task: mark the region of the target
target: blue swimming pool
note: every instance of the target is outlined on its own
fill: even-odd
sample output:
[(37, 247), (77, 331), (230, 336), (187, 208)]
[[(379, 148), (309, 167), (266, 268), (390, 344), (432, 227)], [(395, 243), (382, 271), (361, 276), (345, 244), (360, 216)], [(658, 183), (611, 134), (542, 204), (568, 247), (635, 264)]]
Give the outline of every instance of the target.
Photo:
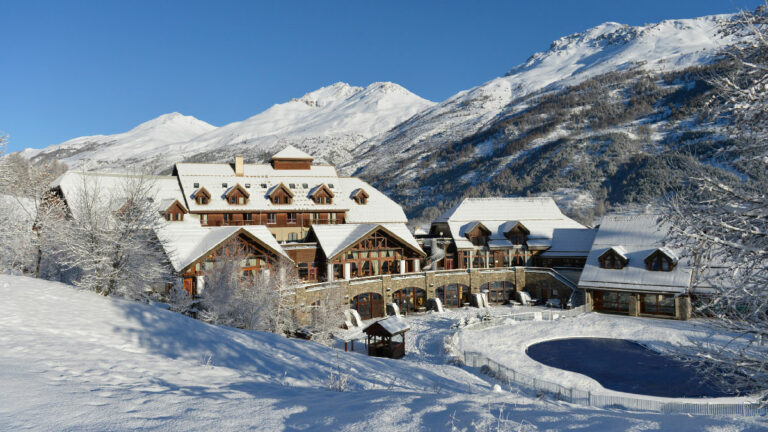
[(739, 392), (728, 392), (710, 382), (706, 376), (702, 376), (695, 367), (675, 359), (664, 356), (632, 341), (619, 339), (593, 338), (573, 338), (547, 341), (532, 345), (526, 351), (527, 355), (533, 359), (546, 365), (586, 375), (594, 379), (607, 389), (630, 393), (666, 397), (719, 397), (739, 395)]

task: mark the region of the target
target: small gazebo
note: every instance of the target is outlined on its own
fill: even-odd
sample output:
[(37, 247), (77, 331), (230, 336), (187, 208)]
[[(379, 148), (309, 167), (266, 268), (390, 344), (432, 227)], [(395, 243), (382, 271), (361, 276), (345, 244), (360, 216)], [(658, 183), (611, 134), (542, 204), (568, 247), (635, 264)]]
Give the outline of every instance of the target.
[[(393, 316), (378, 321), (370, 325), (363, 330), (367, 335), (367, 341), (366, 345), (369, 356), (385, 357), (396, 359), (405, 356), (405, 334), (410, 328), (403, 318)], [(398, 334), (400, 337), (393, 340)]]

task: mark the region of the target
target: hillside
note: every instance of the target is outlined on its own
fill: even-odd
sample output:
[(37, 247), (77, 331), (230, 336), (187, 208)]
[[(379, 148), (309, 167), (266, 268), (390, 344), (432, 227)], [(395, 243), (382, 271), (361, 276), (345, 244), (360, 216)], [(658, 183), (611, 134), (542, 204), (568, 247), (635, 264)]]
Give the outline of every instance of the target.
[(649, 176), (637, 171), (658, 169), (659, 162), (652, 157), (670, 148), (669, 143), (695, 139), (705, 141), (714, 131), (697, 117), (710, 89), (703, 79), (719, 65), (721, 51), (739, 40), (728, 31), (732, 16), (713, 16), (683, 20), (672, 20), (637, 28), (611, 22), (555, 41), (548, 51), (536, 54), (501, 77), (458, 94), (416, 116), (383, 135), (365, 143), (357, 150), (363, 156), (343, 167), (382, 188), (407, 208), (410, 216), (425, 222), (464, 196), (554, 193), (568, 204), (580, 199), (581, 220), (589, 221), (592, 204), (646, 202), (658, 195), (641, 183), (636, 191), (633, 184)]
[[(331, 349), (308, 341), (287, 339), (272, 334), (212, 326), (169, 311), (158, 305), (147, 305), (101, 296), (55, 282), (0, 275), (0, 295), (4, 299), (0, 324), (0, 430), (269, 430), (358, 431), (475, 430), (544, 430), (625, 430), (630, 429), (703, 430), (708, 427), (732, 430), (760, 430), (759, 418), (739, 420), (603, 410), (541, 400), (518, 387), (492, 391), (494, 381), (476, 371), (447, 364), (442, 347), (442, 337), (453, 333), (452, 323), (473, 310), (448, 312), (443, 316), (426, 315), (411, 318), (408, 354), (404, 360), (379, 359)], [(329, 376), (333, 373), (350, 377), (346, 392), (328, 390)]]

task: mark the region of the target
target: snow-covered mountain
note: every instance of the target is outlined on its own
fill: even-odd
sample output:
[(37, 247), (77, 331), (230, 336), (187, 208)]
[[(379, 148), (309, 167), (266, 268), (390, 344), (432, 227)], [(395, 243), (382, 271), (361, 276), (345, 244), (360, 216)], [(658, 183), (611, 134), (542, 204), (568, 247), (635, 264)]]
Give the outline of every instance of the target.
[(75, 138), (40, 150), (34, 149), (26, 149), (21, 153), (25, 156), (32, 159), (46, 157), (55, 158), (72, 165), (78, 166), (86, 161), (103, 161), (124, 160), (149, 149), (154, 149), (160, 152), (164, 151), (169, 144), (190, 139), (215, 129), (215, 127), (192, 116), (187, 116), (177, 113), (168, 113), (143, 123), (127, 132), (113, 135), (97, 135)]
[[(366, 142), (356, 153), (368, 152), (366, 156), (349, 163), (347, 169), (361, 169), (363, 173), (375, 169), (388, 170), (407, 161), (413, 161), (448, 143), (453, 143), (475, 133), (505, 112), (526, 109), (526, 104), (512, 104), (516, 100), (545, 89), (566, 87), (609, 72), (633, 69), (639, 69), (656, 72), (677, 70), (710, 62), (722, 48), (734, 42), (731, 36), (723, 32), (732, 15), (718, 15), (691, 19), (671, 20), (651, 25), (635, 27), (611, 22), (559, 39), (553, 43), (547, 51), (534, 54), (524, 63), (513, 68), (505, 75), (468, 90), (463, 91), (428, 109), (389, 132)], [(385, 166), (370, 163), (396, 153), (397, 158), (390, 158)]]
[(126, 165), (148, 165), (155, 170), (163, 170), (174, 162), (190, 158), (198, 160), (229, 160), (234, 152), (257, 158), (289, 143), (321, 158), (336, 163), (349, 160), (349, 151), (367, 139), (384, 132), (433, 104), (394, 83), (376, 82), (364, 88), (338, 83), (317, 90), (284, 103), (275, 105), (265, 111), (247, 119), (217, 128), (197, 119), (175, 113), (161, 116), (123, 134), (77, 138), (42, 150), (25, 150), (27, 157), (57, 157), (72, 166), (78, 166), (86, 162), (89, 169), (124, 169)]

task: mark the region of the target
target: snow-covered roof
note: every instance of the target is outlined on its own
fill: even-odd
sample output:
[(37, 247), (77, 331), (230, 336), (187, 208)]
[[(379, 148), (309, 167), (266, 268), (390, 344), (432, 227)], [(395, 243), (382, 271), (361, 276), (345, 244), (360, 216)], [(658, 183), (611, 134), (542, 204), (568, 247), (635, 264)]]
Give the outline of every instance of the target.
[[(691, 282), (691, 267), (688, 259), (680, 259), (671, 271), (652, 271), (646, 269), (645, 258), (657, 250), (663, 248), (676, 257), (683, 256), (682, 251), (664, 246), (669, 228), (668, 224), (660, 219), (660, 215), (650, 214), (637, 214), (635, 215), (610, 215), (603, 217), (578, 284), (581, 289), (609, 289), (642, 292), (684, 293), (689, 289)], [(604, 269), (599, 266), (598, 258), (611, 248), (624, 255), (629, 262), (623, 269)]]
[[(267, 211), (346, 212), (346, 223), (407, 223), (407, 218), (402, 208), (388, 197), (367, 183), (357, 178), (339, 177), (334, 167), (325, 165), (313, 165), (307, 170), (274, 170), (270, 164), (244, 164), (244, 176), (236, 176), (233, 167), (229, 164), (178, 163), (175, 168), (190, 212), (219, 211)], [(226, 191), (236, 183), (241, 184), (251, 194), (246, 204), (232, 204), (225, 199)], [(294, 194), (291, 204), (275, 204), (268, 198), (273, 188), (282, 183)], [(311, 198), (312, 192), (324, 183), (334, 195), (331, 204), (318, 204)], [(213, 196), (207, 204), (198, 204), (193, 198), (195, 191), (204, 186)], [(364, 188), (369, 196), (365, 204), (356, 204), (351, 193), (358, 188)]]
[(311, 229), (317, 239), (319, 246), (329, 260), (357, 242), (364, 237), (376, 230), (380, 228), (388, 232), (392, 235), (423, 255), (427, 255), (422, 250), (410, 231), (405, 224), (339, 224), (337, 225), (312, 225)]
[(589, 228), (554, 228), (551, 246), (549, 249), (542, 253), (542, 257), (574, 257), (578, 256), (585, 257), (589, 254), (597, 230)]
[(201, 226), (198, 216), (194, 215), (188, 215), (181, 221), (163, 221), (155, 231), (161, 241), (168, 257), (176, 271), (181, 271), (230, 238), (242, 233), (258, 242), (276, 254), (290, 259), (266, 226), (260, 225), (209, 227)]
[(435, 222), (447, 223), (456, 247), (460, 249), (470, 249), (475, 246), (466, 238), (466, 234), (479, 223), (491, 232), (489, 239), (489, 247), (493, 248), (512, 247), (513, 245), (504, 234), (520, 223), (529, 233), (527, 243), (529, 247), (545, 249), (551, 247), (555, 230), (572, 229), (586, 229), (586, 227), (564, 215), (551, 197), (541, 197), (537, 198), (466, 198), (457, 205), (440, 216)]
[(374, 326), (379, 325), (387, 332), (391, 335), (399, 334), (404, 332), (410, 330), (410, 327), (404, 319), (396, 316), (392, 316), (387, 318), (380, 320), (366, 327), (363, 331), (364, 332)]
[[(55, 180), (50, 186), (54, 188), (59, 188), (73, 215), (77, 218), (76, 211), (85, 188), (99, 192), (101, 199), (108, 200), (115, 199), (115, 204), (119, 204), (119, 199), (124, 193), (124, 188), (129, 187), (131, 182), (137, 180), (142, 177), (152, 183), (152, 199), (157, 205), (159, 211), (165, 211), (173, 201), (177, 200), (184, 206), (185, 201), (181, 193), (176, 177), (170, 176), (156, 176), (128, 174), (73, 171), (68, 171)], [(165, 203), (169, 204), (163, 207)]]
[(301, 150), (293, 146), (289, 145), (271, 157), (271, 160), (280, 159), (295, 159), (304, 160), (309, 159), (313, 161), (314, 157)]

